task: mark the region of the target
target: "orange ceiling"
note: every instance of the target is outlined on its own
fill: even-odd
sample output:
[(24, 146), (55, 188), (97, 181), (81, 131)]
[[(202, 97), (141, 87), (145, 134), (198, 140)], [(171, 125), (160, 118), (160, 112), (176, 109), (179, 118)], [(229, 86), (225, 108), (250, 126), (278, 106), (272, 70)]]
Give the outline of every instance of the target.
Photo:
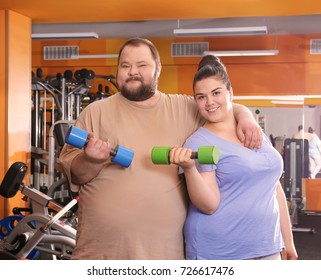
[(238, 17), (269, 16), (284, 16), (321, 14), (321, 0), (307, 0), (303, 1), (289, 0), (199, 0), (195, 1), (181, 0), (110, 0), (67, 0), (63, 1), (55, 0), (0, 0), (0, 9), (8, 9), (29, 17), (33, 19), (34, 24), (64, 23), (81, 22), (107, 22), (175, 19), (221, 18)]

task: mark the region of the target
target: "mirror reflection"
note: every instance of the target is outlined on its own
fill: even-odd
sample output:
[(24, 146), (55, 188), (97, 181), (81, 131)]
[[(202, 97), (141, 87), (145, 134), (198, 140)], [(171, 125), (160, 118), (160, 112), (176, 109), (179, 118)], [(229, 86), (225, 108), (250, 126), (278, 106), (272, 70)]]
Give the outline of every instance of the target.
[(234, 101), (247, 106), (251, 111), (257, 120), (262, 129), (269, 138), (274, 146), (280, 153), (284, 160), (284, 172), (281, 179), (290, 207), (293, 211), (292, 221), (295, 225), (295, 216), (300, 208), (309, 211), (321, 211), (321, 205), (321, 120), (321, 100), (320, 96), (307, 97), (297, 96), (249, 97), (239, 97), (235, 96)]

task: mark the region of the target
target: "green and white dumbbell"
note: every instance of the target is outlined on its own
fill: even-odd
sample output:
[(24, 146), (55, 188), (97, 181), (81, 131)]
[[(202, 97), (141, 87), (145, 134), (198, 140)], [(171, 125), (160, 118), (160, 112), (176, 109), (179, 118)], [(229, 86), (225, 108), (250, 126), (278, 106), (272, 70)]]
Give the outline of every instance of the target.
[[(200, 146), (197, 152), (192, 152), (191, 158), (194, 159), (198, 159), (199, 164), (217, 164), (219, 160), (219, 151), (217, 147), (215, 146)], [(171, 163), (169, 159), (169, 154), (171, 150), (171, 147), (163, 146), (157, 146), (152, 149), (151, 156), (152, 162), (155, 164), (169, 164)]]

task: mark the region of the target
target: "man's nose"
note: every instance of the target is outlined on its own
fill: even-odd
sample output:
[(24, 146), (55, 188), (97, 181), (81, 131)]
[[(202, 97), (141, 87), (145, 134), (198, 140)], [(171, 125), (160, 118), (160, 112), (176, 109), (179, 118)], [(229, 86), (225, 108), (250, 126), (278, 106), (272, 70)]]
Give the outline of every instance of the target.
[(138, 74), (138, 68), (134, 65), (130, 67), (129, 71), (129, 75), (134, 75)]

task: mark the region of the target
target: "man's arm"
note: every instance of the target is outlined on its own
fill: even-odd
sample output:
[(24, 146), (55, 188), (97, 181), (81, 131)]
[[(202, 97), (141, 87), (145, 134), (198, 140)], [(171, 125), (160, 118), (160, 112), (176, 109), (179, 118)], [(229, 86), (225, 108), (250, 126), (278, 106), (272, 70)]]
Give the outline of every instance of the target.
[(242, 141), (243, 142), (245, 147), (252, 149), (261, 147), (263, 135), (262, 134), (262, 130), (254, 118), (250, 110), (246, 107), (244, 105), (233, 103), (233, 108), (234, 116), (237, 122), (237, 134), (241, 142)]

